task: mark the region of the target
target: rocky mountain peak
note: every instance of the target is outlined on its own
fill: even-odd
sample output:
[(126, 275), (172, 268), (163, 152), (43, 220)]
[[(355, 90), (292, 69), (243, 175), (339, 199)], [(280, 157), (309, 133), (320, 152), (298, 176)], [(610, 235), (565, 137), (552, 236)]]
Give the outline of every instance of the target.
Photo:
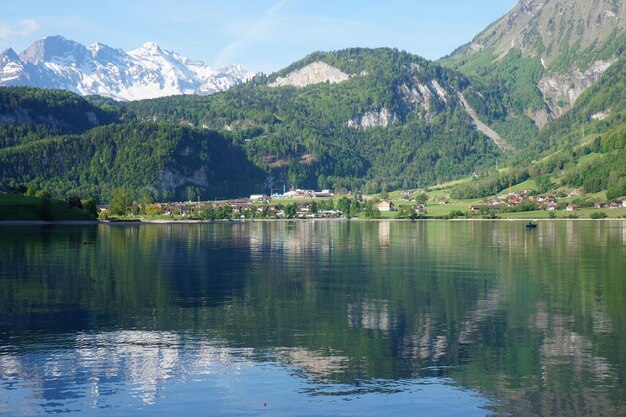
[[(515, 47), (529, 55), (541, 57), (548, 69), (555, 61), (565, 59), (564, 54), (571, 53), (575, 49), (582, 52), (592, 48), (598, 48), (611, 40), (616, 33), (623, 33), (626, 28), (626, 5), (623, 1), (607, 0), (522, 0), (506, 15), (491, 25), (471, 42), (470, 50), (476, 51), (485, 48), (493, 48), (500, 57)], [(586, 71), (587, 67), (578, 69)]]
[(163, 50), (156, 42), (147, 42), (137, 49), (127, 52), (98, 42), (87, 47), (61, 36), (49, 36), (34, 43), (18, 56), (11, 48), (5, 50), (0, 57), (0, 86), (14, 86), (21, 85), (48, 88), (61, 88), (85, 95), (96, 94), (120, 100), (133, 100), (159, 97), (178, 94), (210, 94), (225, 90), (251, 78), (254, 74), (240, 66), (230, 66), (223, 69), (210, 68), (200, 61), (193, 61), (172, 51)]
[[(493, 70), (502, 62), (517, 70), (503, 75), (511, 79), (520, 76), (526, 83), (530, 77), (535, 78), (536, 96), (544, 98), (545, 108), (540, 110), (537, 105), (526, 109), (538, 126), (543, 126), (547, 120), (564, 114), (584, 91), (592, 85), (623, 54), (623, 46), (626, 42), (626, 2), (619, 0), (521, 0), (508, 14), (490, 25), (474, 38), (472, 42), (458, 49), (448, 59), (458, 64), (457, 68), (473, 72), (471, 68), (482, 67), (482, 72)], [(536, 64), (541, 65), (531, 76), (521, 68), (525, 65), (536, 68)], [(526, 64), (512, 63), (507, 58), (520, 56)], [(533, 90), (530, 85), (526, 91)]]
[(11, 48), (6, 49), (0, 53), (0, 64), (6, 64), (10, 62), (19, 62), (19, 57), (15, 51)]
[(22, 62), (28, 62), (36, 65), (43, 61), (50, 61), (71, 62), (75, 63), (83, 61), (88, 52), (84, 46), (76, 42), (67, 39), (58, 35), (56, 36), (49, 36), (32, 44), (27, 50), (21, 53), (19, 57)]

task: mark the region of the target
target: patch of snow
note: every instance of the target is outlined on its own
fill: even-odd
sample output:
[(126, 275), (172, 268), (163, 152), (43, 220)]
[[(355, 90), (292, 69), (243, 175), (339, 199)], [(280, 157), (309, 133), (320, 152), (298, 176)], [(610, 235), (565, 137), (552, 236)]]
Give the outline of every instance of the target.
[[(241, 66), (235, 65), (215, 69), (207, 66), (200, 61), (191, 60), (174, 52), (165, 50), (153, 42), (147, 42), (141, 47), (129, 52), (112, 48), (98, 42), (87, 47), (60, 37), (50, 37), (36, 42), (18, 57), (12, 50), (8, 49), (0, 55), (0, 85), (27, 85), (44, 88), (61, 88), (84, 95), (96, 94), (120, 100), (133, 100), (159, 97), (180, 94), (210, 94), (228, 89), (252, 78), (255, 74)], [(23, 65), (28, 61), (30, 65)]]

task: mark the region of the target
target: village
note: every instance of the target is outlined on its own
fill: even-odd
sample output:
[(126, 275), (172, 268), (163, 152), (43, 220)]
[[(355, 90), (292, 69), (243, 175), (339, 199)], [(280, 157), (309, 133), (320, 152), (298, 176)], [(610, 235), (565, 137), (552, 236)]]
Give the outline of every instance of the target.
[[(128, 214), (159, 218), (209, 220), (286, 219), (330, 219), (359, 217), (364, 218), (398, 218), (403, 219), (467, 217), (493, 218), (497, 215), (512, 213), (546, 211), (554, 218), (556, 212), (571, 213), (568, 217), (576, 217), (575, 212), (583, 208), (610, 209), (626, 208), (626, 200), (608, 202), (584, 199), (575, 191), (568, 194), (562, 193), (558, 195), (537, 195), (533, 190), (524, 190), (484, 200), (480, 203), (463, 206), (463, 200), (453, 201), (444, 196), (428, 196), (425, 192), (417, 190), (370, 196), (355, 194), (344, 189), (340, 190), (336, 193), (329, 189), (319, 190), (296, 189), (281, 193), (265, 194), (253, 194), (246, 198), (221, 201), (195, 201), (154, 203), (142, 206), (136, 202)], [(107, 220), (110, 216), (109, 206), (98, 206), (101, 220)]]
[(573, 212), (583, 208), (593, 207), (598, 208), (618, 209), (626, 206), (626, 200), (622, 200), (607, 202), (600, 200), (591, 200), (580, 198), (580, 194), (576, 191), (558, 196), (552, 195), (536, 195), (533, 190), (526, 190), (519, 192), (512, 192), (505, 196), (484, 200), (483, 204), (474, 204), (469, 207), (469, 213), (474, 214), (480, 214), (531, 211), (541, 211), (554, 212), (558, 210), (564, 210), (568, 212)]

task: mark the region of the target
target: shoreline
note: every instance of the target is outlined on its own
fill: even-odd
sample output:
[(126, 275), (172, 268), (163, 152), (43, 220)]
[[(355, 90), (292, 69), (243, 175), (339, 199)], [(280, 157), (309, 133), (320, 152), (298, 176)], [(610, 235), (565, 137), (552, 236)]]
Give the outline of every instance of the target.
[(384, 222), (498, 222), (520, 222), (524, 223), (533, 222), (570, 221), (626, 221), (626, 218), (602, 218), (598, 219), (586, 218), (504, 218), (494, 219), (472, 218), (434, 219), (405, 219), (383, 218), (377, 219), (355, 218), (312, 218), (310, 219), (254, 219), (223, 221), (193, 220), (168, 220), (164, 219), (142, 220), (118, 221), (82, 220), (66, 220), (52, 221), (30, 220), (0, 220), (0, 226), (33, 226), (56, 225), (66, 226), (107, 225), (111, 226), (130, 225), (154, 225), (177, 224), (204, 224), (241, 225), (249, 223), (261, 222), (316, 222), (320, 221), (325, 222), (331, 221)]

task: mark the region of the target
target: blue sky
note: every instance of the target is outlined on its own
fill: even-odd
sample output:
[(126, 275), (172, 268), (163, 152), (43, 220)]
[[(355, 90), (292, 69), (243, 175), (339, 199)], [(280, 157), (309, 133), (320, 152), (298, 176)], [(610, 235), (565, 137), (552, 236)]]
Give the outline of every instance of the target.
[(335, 50), (350, 47), (393, 47), (433, 59), (443, 56), (465, 43), (489, 24), (506, 13), (516, 4), (518, 0), (391, 0), (387, 1), (319, 0), (109, 0), (95, 2), (80, 0), (26, 0), (14, 1), (0, 0), (0, 51), (10, 46), (19, 53), (35, 41), (49, 35), (60, 35), (87, 45), (98, 42), (127, 50), (135, 49), (145, 42), (153, 41), (190, 58), (202, 60), (209, 65), (242, 64), (254, 71), (273, 72), (316, 50)]

